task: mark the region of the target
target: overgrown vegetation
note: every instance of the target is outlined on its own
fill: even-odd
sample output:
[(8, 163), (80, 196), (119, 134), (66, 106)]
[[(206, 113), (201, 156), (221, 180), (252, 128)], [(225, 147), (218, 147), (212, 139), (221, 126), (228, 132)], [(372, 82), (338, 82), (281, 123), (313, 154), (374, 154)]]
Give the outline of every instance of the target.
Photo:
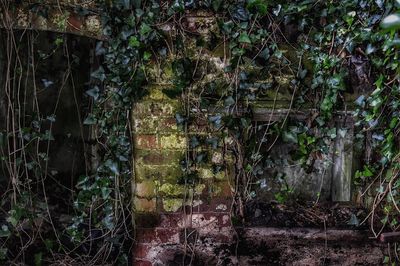
[[(52, 85), (52, 77), (35, 81), (37, 60), (47, 60), (48, 54), (38, 59), (33, 32), (28, 35), (29, 59), (21, 58), (17, 38), (13, 29), (6, 29), (5, 79), (1, 82), (6, 95), (5, 126), (0, 135), (3, 175), (0, 180), (3, 193), (1, 203), (2, 214), (0, 236), (0, 260), (11, 264), (23, 261), (29, 264), (60, 263), (102, 265), (108, 263), (127, 264), (134, 235), (131, 188), (132, 176), (131, 109), (146, 92), (144, 88), (153, 65), (164, 60), (172, 60), (172, 72), (175, 79), (174, 87), (164, 92), (172, 98), (182, 97), (187, 108), (176, 114), (177, 123), (185, 131), (199, 119), (204, 119), (217, 134), (212, 137), (194, 136), (190, 137), (188, 154), (182, 163), (185, 173), (181, 181), (188, 186), (198, 183), (196, 166), (212, 159), (203, 147), (222, 148), (233, 155), (235, 171), (235, 190), (233, 216), (241, 220), (244, 215), (243, 205), (255, 196), (254, 186), (266, 167), (274, 167), (283, 162), (271, 160), (270, 151), (277, 141), (293, 143), (296, 152), (292, 155), (304, 168), (313, 169), (315, 160), (329, 152), (329, 144), (338, 134), (346, 135), (346, 128), (336, 127), (335, 120), (337, 110), (352, 111), (355, 120), (359, 153), (363, 155), (361, 168), (355, 175), (354, 183), (361, 189), (360, 197), (373, 197), (368, 216), (372, 232), (377, 236), (385, 227), (398, 231), (399, 197), (399, 112), (400, 100), (399, 55), (400, 1), (378, 0), (315, 1), (308, 0), (288, 1), (247, 0), (243, 1), (156, 1), (116, 0), (97, 3), (102, 15), (105, 40), (97, 43), (94, 50), (96, 56), (102, 59), (102, 64), (91, 73), (90, 88), (85, 92), (90, 98), (90, 114), (82, 118), (81, 128), (90, 129), (90, 139), (96, 143), (93, 149), (97, 162), (87, 166), (87, 174), (75, 178), (73, 198), (70, 202), (66, 224), (55, 221), (45, 182), (47, 178), (57, 178), (48, 168), (48, 148), (52, 141), (52, 123), (58, 118), (53, 115), (44, 116), (35, 101), (41, 81), (46, 88)], [(213, 50), (222, 46), (223, 73), (222, 77), (197, 85), (197, 63), (202, 58), (194, 58), (186, 45), (189, 38), (195, 39), (195, 49)], [(273, 111), (279, 108), (279, 97), (285, 98), (284, 107), (290, 111), (305, 109), (312, 110), (308, 119), (302, 122), (291, 118), (288, 113), (281, 119), (258, 124), (253, 123), (252, 105), (265, 98), (266, 94), (273, 103), (269, 106)], [(205, 41), (195, 28), (181, 24), (187, 12), (205, 11), (214, 17), (218, 27), (210, 29), (212, 38)], [(64, 81), (69, 82), (73, 77), (71, 69), (75, 59), (65, 36), (54, 40), (54, 50), (60, 49), (68, 60)], [(283, 203), (291, 199), (292, 190), (281, 177), (282, 186), (275, 199)], [(45, 17), (46, 6), (39, 3), (31, 7)], [(287, 76), (289, 86), (282, 88), (276, 76)], [(20, 95), (34, 95), (30, 109), (23, 109), (28, 100)], [(225, 167), (214, 165), (214, 173), (227, 171), (228, 161)], [(167, 23), (175, 33), (169, 36), (162, 29)], [(2, 0), (2, 12), (15, 7)], [(33, 86), (23, 92), (23, 77)], [(260, 76), (270, 77), (260, 83)], [(44, 226), (52, 229), (43, 234)]]

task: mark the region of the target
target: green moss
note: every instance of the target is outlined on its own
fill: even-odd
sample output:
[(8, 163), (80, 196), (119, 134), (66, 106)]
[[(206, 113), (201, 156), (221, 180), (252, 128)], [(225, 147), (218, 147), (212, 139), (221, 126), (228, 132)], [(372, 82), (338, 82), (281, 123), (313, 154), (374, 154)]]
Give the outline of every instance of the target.
[(185, 186), (176, 184), (167, 183), (162, 185), (161, 185), (159, 189), (160, 193), (167, 197), (176, 197), (184, 195), (185, 191)]
[(163, 149), (186, 149), (187, 145), (185, 136), (176, 134), (172, 134), (170, 135), (160, 136), (160, 144)]
[(135, 168), (135, 174), (136, 182), (139, 182), (150, 179), (155, 180), (173, 183), (177, 183), (179, 179), (183, 174), (179, 164), (161, 165), (148, 165), (136, 163)]
[(163, 207), (165, 211), (170, 212), (175, 212), (179, 210), (182, 207), (183, 201), (182, 199), (163, 199)]

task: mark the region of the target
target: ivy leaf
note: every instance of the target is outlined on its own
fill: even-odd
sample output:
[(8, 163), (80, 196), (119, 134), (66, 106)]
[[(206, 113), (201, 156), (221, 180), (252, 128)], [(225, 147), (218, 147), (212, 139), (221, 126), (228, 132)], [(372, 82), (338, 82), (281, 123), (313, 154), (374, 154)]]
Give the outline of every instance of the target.
[(146, 61), (150, 60), (151, 56), (151, 53), (147, 51), (146, 50), (143, 54), (143, 60)]
[(235, 104), (235, 101), (232, 96), (228, 96), (225, 100), (224, 102), (224, 106), (227, 107), (229, 107)]
[(95, 100), (97, 100), (99, 98), (100, 92), (99, 88), (100, 87), (96, 86), (91, 89), (86, 91), (85, 93), (91, 97)]
[(52, 122), (52, 123), (56, 121), (56, 116), (57, 115), (53, 114), (48, 116), (47, 117), (46, 119), (51, 122)]
[(115, 175), (119, 175), (119, 171), (118, 164), (115, 162), (109, 159), (105, 162), (105, 166), (109, 168), (113, 174), (114, 173)]
[(129, 39), (129, 46), (134, 47), (138, 47), (140, 46), (140, 42), (138, 40), (136, 36), (131, 36)]
[(148, 24), (144, 23), (140, 26), (140, 30), (139, 31), (142, 36), (145, 36), (152, 31), (152, 29)]
[(205, 141), (210, 145), (211, 145), (212, 149), (217, 149), (219, 140), (218, 139), (217, 137), (212, 137), (214, 138), (209, 138)]
[(125, 30), (121, 32), (121, 36), (122, 40), (127, 40), (128, 38), (129, 37), (134, 34), (134, 31), (130, 29), (129, 30)]
[(265, 16), (267, 14), (268, 10), (268, 5), (266, 1), (264, 0), (249, 0), (247, 6), (248, 9), (251, 10), (256, 10), (261, 16)]
[(175, 115), (176, 121), (176, 122), (178, 125), (182, 125), (186, 120), (187, 119), (178, 113)]
[(247, 33), (242, 33), (239, 38), (239, 42), (242, 43), (246, 43), (251, 44), (251, 41)]
[(358, 97), (355, 102), (358, 106), (363, 107), (365, 106), (365, 97), (366, 96), (362, 95)]
[(296, 133), (294, 132), (288, 131), (284, 131), (282, 134), (282, 138), (284, 142), (292, 143), (296, 143), (297, 145), (298, 141), (298, 138)]
[(107, 187), (102, 187), (101, 190), (102, 194), (102, 198), (105, 199), (107, 199), (111, 193), (111, 189)]
[(92, 72), (91, 77), (92, 77), (99, 80), (103, 82), (104, 81), (106, 77), (104, 69), (101, 65), (96, 71)]
[(217, 128), (221, 127), (222, 118), (221, 115), (214, 115), (216, 116), (211, 116), (208, 118), (209, 122), (215, 126)]
[(200, 144), (200, 143), (197, 138), (198, 137), (194, 136), (192, 137), (191, 138), (189, 143), (190, 147), (191, 148), (195, 148), (199, 146)]
[(400, 27), (400, 14), (392, 14), (386, 17), (385, 17), (381, 23), (381, 27), (385, 29), (399, 29)]
[(273, 14), (276, 16), (278, 16), (281, 10), (282, 7), (279, 3), (276, 8), (273, 9)]
[(83, 124), (86, 125), (92, 125), (96, 124), (96, 118), (91, 114), (89, 114), (87, 118), (84, 120)]
[(259, 55), (259, 57), (260, 57), (265, 60), (269, 60), (268, 59), (270, 56), (270, 50), (267, 48), (269, 47), (265, 48), (264, 51), (263, 49)]
[(214, 11), (218, 11), (219, 7), (220, 8), (222, 1), (223, 0), (213, 0), (212, 3), (212, 7)]
[(99, 56), (105, 54), (106, 50), (103, 46), (103, 42), (97, 42), (96, 45), (95, 52), (96, 56)]
[(42, 79), (42, 82), (45, 88), (47, 88), (54, 84), (54, 82), (50, 80), (44, 79)]
[(232, 13), (232, 17), (237, 20), (242, 21), (247, 21), (249, 19), (249, 15), (248, 12), (243, 6), (239, 5), (238, 5), (234, 11)]

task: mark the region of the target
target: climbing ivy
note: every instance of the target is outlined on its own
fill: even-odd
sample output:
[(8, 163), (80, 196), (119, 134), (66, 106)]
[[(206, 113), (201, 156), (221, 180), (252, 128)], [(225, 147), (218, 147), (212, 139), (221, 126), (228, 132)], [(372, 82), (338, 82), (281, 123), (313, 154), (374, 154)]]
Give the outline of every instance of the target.
[[(335, 119), (339, 110), (351, 110), (356, 127), (356, 137), (362, 158), (362, 166), (355, 174), (354, 182), (357, 187), (368, 189), (362, 195), (374, 195), (369, 218), (379, 219), (379, 226), (398, 230), (399, 194), (399, 92), (399, 30), (400, 26), (399, 1), (369, 0), (319, 1), (304, 0), (290, 1), (245, 0), (231, 1), (189, 1), (184, 0), (158, 1), (115, 0), (111, 1), (99, 1), (98, 5), (102, 12), (104, 41), (97, 42), (95, 53), (104, 62), (91, 74), (92, 86), (86, 93), (91, 99), (93, 108), (83, 123), (90, 128), (98, 145), (97, 153), (101, 160), (92, 173), (79, 178), (76, 187), (78, 191), (74, 203), (75, 216), (66, 230), (81, 252), (87, 245), (103, 251), (96, 254), (93, 263), (112, 262), (125, 265), (129, 258), (134, 226), (131, 185), (132, 179), (132, 108), (146, 93), (145, 88), (154, 62), (172, 57), (173, 86), (162, 91), (169, 97), (185, 99), (185, 108), (176, 114), (176, 122), (184, 132), (200, 118), (204, 118), (210, 128), (218, 133), (210, 137), (194, 135), (189, 138), (188, 156), (181, 160), (185, 174), (181, 179), (182, 184), (193, 187), (199, 180), (197, 167), (212, 158), (208, 151), (223, 148), (233, 154), (235, 171), (235, 188), (233, 216), (244, 219), (244, 203), (257, 196), (253, 185), (263, 183), (259, 179), (268, 167), (284, 166), (284, 162), (270, 156), (272, 147), (277, 141), (292, 144), (295, 150), (292, 157), (309, 171), (313, 170), (315, 159), (329, 153), (329, 147), (335, 138), (346, 134), (346, 127), (337, 127)], [(180, 24), (185, 13), (204, 9), (215, 17), (218, 29), (213, 29), (214, 39), (223, 39), (226, 59), (221, 78), (202, 83), (201, 93), (194, 89), (197, 58), (190, 57), (185, 38), (196, 38)], [(276, 76), (288, 76), (289, 98), (285, 98), (286, 108), (292, 111), (303, 109), (313, 110), (309, 120), (302, 122), (287, 116), (283, 120), (265, 124), (252, 123), (254, 104), (268, 96), (276, 99), (271, 109), (278, 109), (276, 98), (282, 97), (275, 88), (280, 86)], [(11, 235), (9, 225), (15, 226), (25, 213), (22, 208), (15, 207), (0, 232), (0, 239)], [(274, 199), (285, 204), (292, 198), (293, 188), (289, 187), (283, 176), (278, 174), (276, 179), (282, 184)], [(179, 29), (173, 39), (175, 50), (167, 46), (171, 41), (161, 29), (166, 22)], [(195, 46), (212, 50), (220, 44), (197, 37)], [(213, 174), (225, 171), (230, 166), (213, 164)], [(6, 259), (7, 250), (0, 247), (0, 259)], [(372, 223), (373, 232), (377, 234), (383, 229), (375, 230), (376, 223)], [(354, 99), (348, 99), (352, 93), (359, 96)], [(46, 140), (50, 138), (48, 134), (40, 137)], [(206, 109), (207, 115), (197, 111)], [(260, 77), (271, 77), (262, 82)], [(62, 38), (55, 45), (62, 45)]]

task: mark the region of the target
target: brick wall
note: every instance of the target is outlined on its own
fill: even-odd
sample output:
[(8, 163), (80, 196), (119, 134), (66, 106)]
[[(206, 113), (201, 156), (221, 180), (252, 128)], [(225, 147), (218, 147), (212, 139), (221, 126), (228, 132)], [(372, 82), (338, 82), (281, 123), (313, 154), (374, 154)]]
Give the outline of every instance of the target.
[[(148, 88), (149, 94), (135, 106), (133, 113), (134, 129), (135, 165), (135, 194), (134, 198), (136, 229), (136, 247), (134, 253), (136, 265), (149, 265), (153, 262), (167, 263), (162, 260), (173, 260), (175, 256), (163, 256), (166, 247), (174, 245), (176, 249), (184, 251), (185, 247), (192, 245), (195, 238), (210, 241), (214, 243), (230, 243), (233, 237), (229, 213), (231, 205), (232, 190), (230, 182), (225, 172), (216, 174), (211, 171), (211, 165), (200, 165), (197, 170), (199, 179), (193, 184), (186, 184), (182, 181), (184, 174), (181, 161), (186, 157), (188, 143), (192, 134), (210, 134), (205, 127), (196, 131), (190, 131), (186, 134), (184, 130), (178, 128), (174, 114), (183, 109), (182, 99), (171, 99), (162, 92), (169, 85), (164, 78), (163, 84), (153, 84)], [(214, 163), (220, 163), (221, 151), (211, 151)]]

